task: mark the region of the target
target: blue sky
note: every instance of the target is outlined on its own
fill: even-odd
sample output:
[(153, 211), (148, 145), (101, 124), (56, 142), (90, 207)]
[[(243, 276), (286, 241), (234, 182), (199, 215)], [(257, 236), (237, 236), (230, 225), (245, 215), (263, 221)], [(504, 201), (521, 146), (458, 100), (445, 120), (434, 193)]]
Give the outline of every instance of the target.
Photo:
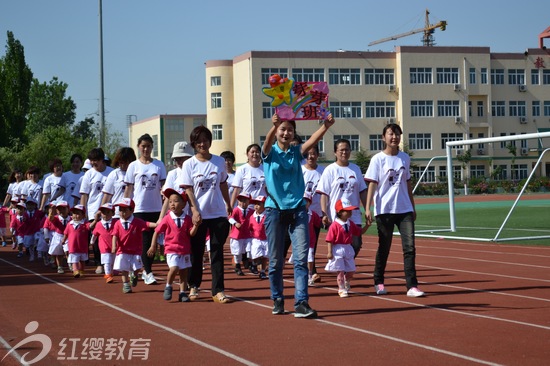
[[(368, 50), (370, 41), (424, 27), (424, 9), (430, 9), (432, 24), (444, 19), (448, 22), (447, 31), (435, 30), (435, 44), (442, 46), (489, 46), (492, 52), (522, 52), (527, 48), (538, 48), (538, 34), (550, 25), (550, 2), (537, 0), (511, 1), (468, 0), (456, 1), (435, 0), (431, 1), (402, 0), (386, 1), (353, 0), (329, 1), (325, 0), (309, 1), (220, 0), (198, 1), (172, 0), (103, 0), (104, 71), (106, 120), (119, 130), (126, 131), (126, 115), (136, 115), (139, 120), (165, 113), (206, 114), (205, 77), (204, 64), (207, 60), (230, 59), (249, 50), (307, 50), (311, 51)], [(68, 94), (77, 103), (77, 121), (98, 113), (99, 81), (98, 0), (1, 0), (0, 25), (1, 56), (5, 54), (6, 32), (11, 30), (25, 48), (26, 61), (37, 79), (44, 83), (55, 76), (69, 85)], [(392, 51), (397, 45), (420, 45), (421, 33), (373, 46), (370, 50)], [(545, 43), (550, 48), (550, 38)]]

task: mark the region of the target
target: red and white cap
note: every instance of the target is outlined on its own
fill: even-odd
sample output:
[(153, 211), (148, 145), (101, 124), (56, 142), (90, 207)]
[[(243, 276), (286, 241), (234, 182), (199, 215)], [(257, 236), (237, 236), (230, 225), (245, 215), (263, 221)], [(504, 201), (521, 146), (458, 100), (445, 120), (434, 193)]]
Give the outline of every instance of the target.
[(27, 208), (25, 202), (20, 201), (20, 203), (19, 201), (16, 205), (17, 207), (21, 207), (26, 209)]
[(132, 199), (128, 198), (122, 198), (119, 202), (114, 205), (115, 206), (121, 207), (125, 207), (129, 208), (133, 210), (135, 207), (135, 203)]
[(86, 211), (86, 207), (80, 204), (75, 205), (72, 209), (71, 207), (71, 212), (74, 212), (76, 210), (82, 211), (85, 215)]
[(163, 191), (163, 195), (167, 198), (171, 198), (169, 197), (174, 194), (178, 195), (186, 202), (188, 201), (188, 197), (185, 191), (182, 190), (181, 192), (177, 190), (170, 188), (168, 188)]
[(351, 211), (359, 208), (357, 206), (353, 206), (349, 200), (344, 198), (345, 199), (341, 199), (336, 202), (335, 207), (336, 212), (339, 212), (343, 210), (347, 211)]
[(111, 203), (106, 203), (102, 205), (101, 205), (99, 209), (102, 210), (100, 209), (105, 209), (113, 211), (115, 210), (114, 205)]
[(266, 201), (266, 197), (261, 195), (256, 197), (252, 199), (251, 198), (251, 203), (262, 203)]
[(56, 207), (65, 207), (69, 208), (69, 206), (68, 202), (64, 201), (59, 201), (57, 202), (52, 202), (52, 205)]
[(237, 198), (246, 198), (250, 200), (252, 198), (250, 193), (246, 192), (240, 192)]

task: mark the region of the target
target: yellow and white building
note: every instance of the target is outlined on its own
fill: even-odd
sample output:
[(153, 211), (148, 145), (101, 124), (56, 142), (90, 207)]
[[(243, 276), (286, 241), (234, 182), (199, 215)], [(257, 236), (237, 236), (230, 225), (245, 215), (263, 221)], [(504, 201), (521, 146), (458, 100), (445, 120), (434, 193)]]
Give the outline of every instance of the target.
[[(214, 138), (212, 152), (218, 154), (225, 150), (234, 151), (238, 165), (246, 161), (245, 148), (252, 143), (262, 143), (271, 124), (270, 98), (263, 94), (262, 88), (268, 86), (268, 79), (273, 73), (299, 81), (327, 81), (330, 89), (329, 101), (331, 110), (337, 121), (321, 142), (320, 148), (326, 161), (333, 161), (333, 142), (340, 137), (350, 139), (354, 151), (363, 148), (369, 155), (382, 149), (380, 135), (386, 123), (398, 123), (404, 131), (404, 142), (413, 154), (413, 162), (422, 169), (432, 157), (445, 155), (445, 142), (449, 141), (550, 131), (550, 54), (544, 49), (529, 49), (521, 53), (491, 53), (489, 47), (442, 47), (402, 46), (390, 52), (348, 51), (337, 52), (249, 51), (230, 60), (212, 60), (206, 62), (206, 96), (207, 126), (212, 130)], [(507, 143), (479, 144), (471, 147), (470, 176), (487, 176), (498, 167), (504, 170), (499, 179), (520, 179), (528, 176), (542, 149), (550, 144), (546, 141), (523, 140)], [(437, 177), (447, 176), (445, 159), (436, 160), (428, 172), (427, 181), (437, 182)], [(297, 131), (302, 137), (311, 135), (318, 127), (317, 121), (297, 121)], [(537, 175), (550, 175), (550, 158), (546, 158)], [(460, 164), (456, 164), (454, 174), (458, 179), (463, 173)], [(511, 154), (508, 144), (515, 144), (517, 156)], [(466, 152), (458, 148), (454, 152), (459, 155)]]

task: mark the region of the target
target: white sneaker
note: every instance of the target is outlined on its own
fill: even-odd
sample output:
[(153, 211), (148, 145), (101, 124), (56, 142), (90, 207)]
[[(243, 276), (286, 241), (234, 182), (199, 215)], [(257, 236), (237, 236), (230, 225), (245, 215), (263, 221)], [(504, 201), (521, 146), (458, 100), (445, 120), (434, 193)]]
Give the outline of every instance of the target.
[(152, 272), (147, 274), (146, 275), (144, 281), (145, 284), (148, 285), (156, 284), (156, 280)]
[(407, 292), (407, 296), (410, 297), (422, 297), (426, 294), (425, 293), (421, 291), (416, 287), (411, 287)]
[(103, 272), (103, 267), (101, 266), (97, 266), (96, 270), (95, 271), (96, 274), (102, 274)]

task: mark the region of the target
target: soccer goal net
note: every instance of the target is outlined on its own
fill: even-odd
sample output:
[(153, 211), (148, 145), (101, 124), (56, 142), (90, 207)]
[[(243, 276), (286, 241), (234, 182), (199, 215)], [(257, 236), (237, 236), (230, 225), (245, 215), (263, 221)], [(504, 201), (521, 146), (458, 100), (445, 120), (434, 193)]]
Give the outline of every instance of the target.
[[(519, 202), (545, 156), (549, 156), (550, 148), (544, 148), (543, 139), (550, 138), (550, 131), (526, 134), (462, 140), (446, 142), (446, 156), (438, 156), (431, 159), (419, 178), (420, 182), (433, 161), (446, 158), (448, 190), (448, 206), (450, 223), (448, 227), (433, 227), (416, 231), (417, 236), (494, 242), (537, 239), (550, 239), (550, 225), (547, 221), (535, 227), (528, 227), (530, 222), (535, 223), (541, 217), (536, 212), (547, 214), (550, 210), (550, 199), (543, 202), (529, 201), (533, 204), (526, 208), (518, 207)], [(457, 225), (457, 220), (455, 200), (455, 192), (453, 172), (453, 158), (457, 150), (464, 151), (471, 149), (473, 145), (482, 144), (499, 143), (503, 146), (515, 145), (515, 140), (536, 140), (539, 148), (535, 149), (539, 154), (538, 158), (521, 189), (517, 194), (512, 205), (498, 207), (493, 204), (493, 211), (480, 207), (466, 212), (467, 217), (457, 217), (468, 222), (469, 227), (461, 227)], [(510, 219), (514, 214), (532, 217), (525, 217), (518, 227), (509, 224)], [(479, 235), (480, 230), (486, 230), (490, 234)], [(502, 212), (508, 210), (507, 216), (503, 219)], [(493, 158), (489, 156), (488, 161), (491, 166)], [(506, 227), (506, 235), (502, 234)], [(493, 225), (483, 225), (490, 222)]]

